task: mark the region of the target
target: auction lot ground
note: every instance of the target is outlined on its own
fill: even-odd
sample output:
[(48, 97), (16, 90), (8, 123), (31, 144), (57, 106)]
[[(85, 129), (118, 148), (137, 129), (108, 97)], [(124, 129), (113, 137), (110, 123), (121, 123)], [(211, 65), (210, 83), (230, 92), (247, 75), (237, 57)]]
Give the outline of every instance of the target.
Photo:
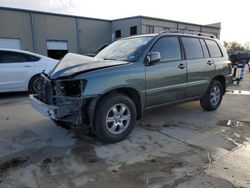
[[(227, 188), (234, 187), (250, 187), (250, 95), (234, 94), (226, 94), (219, 109), (213, 112), (204, 112), (197, 101), (177, 106), (163, 107), (145, 112), (144, 118), (140, 120), (129, 138), (119, 143), (113, 144), (103, 144), (94, 137), (89, 137), (84, 134), (82, 129), (78, 128), (67, 130), (57, 127), (48, 119), (32, 109), (26, 93), (19, 93), (15, 94), (0, 94), (0, 188), (10, 187), (28, 188), (44, 187), (48, 188), (67, 187), (97, 188), (101, 187), (114, 188), (131, 188), (150, 187), (154, 188), (161, 187), (165, 188), (174, 187), (182, 188), (209, 187)], [(229, 90), (250, 90), (250, 73), (246, 71), (245, 80), (238, 86), (229, 86)]]

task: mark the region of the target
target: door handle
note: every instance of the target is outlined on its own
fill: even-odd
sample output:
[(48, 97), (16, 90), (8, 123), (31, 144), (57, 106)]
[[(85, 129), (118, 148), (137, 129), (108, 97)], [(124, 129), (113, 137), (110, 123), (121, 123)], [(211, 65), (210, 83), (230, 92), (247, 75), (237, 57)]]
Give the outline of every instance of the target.
[(23, 65), (23, 67), (27, 67), (27, 68), (32, 66), (30, 65)]
[(208, 61), (207, 62), (208, 65), (212, 65), (214, 63), (210, 60)]
[(183, 69), (186, 67), (185, 65), (181, 63), (178, 67), (178, 68)]

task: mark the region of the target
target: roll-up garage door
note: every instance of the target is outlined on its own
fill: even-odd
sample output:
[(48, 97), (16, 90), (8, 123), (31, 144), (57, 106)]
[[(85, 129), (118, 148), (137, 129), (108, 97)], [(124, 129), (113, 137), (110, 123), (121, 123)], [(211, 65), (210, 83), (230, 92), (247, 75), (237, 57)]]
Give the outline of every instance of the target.
[(4, 48), (15, 49), (21, 49), (21, 44), (20, 39), (12, 39), (0, 38), (0, 48)]
[(50, 57), (56, 59), (62, 59), (68, 52), (68, 42), (66, 41), (49, 40), (48, 40), (47, 43), (47, 47), (48, 57)]

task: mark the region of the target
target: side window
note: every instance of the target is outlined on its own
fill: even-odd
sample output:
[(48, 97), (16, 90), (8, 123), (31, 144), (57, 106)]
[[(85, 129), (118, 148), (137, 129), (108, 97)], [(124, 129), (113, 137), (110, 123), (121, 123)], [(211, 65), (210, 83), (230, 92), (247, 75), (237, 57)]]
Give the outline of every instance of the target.
[(31, 55), (25, 54), (26, 61), (29, 62), (35, 62), (40, 60), (40, 57), (35, 56)]
[(161, 56), (161, 62), (164, 61), (168, 61), (181, 60), (181, 50), (178, 38), (176, 37), (163, 37), (158, 40), (151, 50), (152, 52), (155, 51), (160, 52)]
[(184, 47), (186, 54), (186, 58), (189, 59), (198, 59), (203, 58), (203, 53), (202, 49), (201, 44), (198, 38), (184, 37), (182, 37), (182, 39)]
[(40, 60), (40, 58), (38, 57), (26, 54), (24, 54), (16, 52), (0, 51), (0, 63), (17, 63), (28, 62), (32, 62)]
[(205, 58), (209, 58), (210, 57), (209, 54), (207, 47), (203, 39), (200, 39), (200, 40), (202, 47), (204, 55)]
[(221, 51), (217, 43), (215, 42), (217, 41), (211, 40), (207, 40), (209, 39), (205, 40), (206, 43), (208, 47), (211, 57), (215, 58), (220, 57), (222, 57), (223, 56)]
[(20, 53), (12, 52), (2, 51), (1, 53), (0, 51), (1, 61), (3, 63), (13, 63), (22, 62), (26, 62), (26, 60), (25, 55), (24, 55)]

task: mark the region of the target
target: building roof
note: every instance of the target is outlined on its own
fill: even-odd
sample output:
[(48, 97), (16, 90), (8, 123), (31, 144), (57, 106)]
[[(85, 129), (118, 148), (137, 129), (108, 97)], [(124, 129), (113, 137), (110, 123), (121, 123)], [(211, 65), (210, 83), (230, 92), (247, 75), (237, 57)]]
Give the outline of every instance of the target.
[(34, 10), (17, 8), (10, 7), (6, 7), (0, 6), (0, 9), (8, 10), (25, 12), (32, 13), (44, 14), (58, 16), (68, 17), (84, 19), (104, 21), (110, 22), (114, 21), (118, 21), (130, 19), (137, 19), (135, 18), (144, 19), (151, 19), (155, 20), (173, 22), (173, 23), (186, 24), (196, 26), (202, 26), (210, 28), (221, 29), (221, 24), (220, 22), (216, 23), (209, 24), (207, 25), (203, 25), (186, 22), (179, 21), (166, 19), (153, 17), (146, 16), (140, 15), (136, 16), (128, 17), (117, 19), (112, 20), (97, 18), (93, 18), (81, 16), (73, 15), (69, 14), (55, 13), (43, 11)]
[(114, 21), (118, 21), (130, 19), (142, 18), (143, 20), (143, 18), (146, 19), (151, 19), (161, 21), (166, 21), (176, 23), (182, 24), (186, 24), (196, 26), (202, 26), (210, 28), (221, 29), (221, 22), (215, 23), (204, 25), (192, 23), (179, 21), (166, 19), (153, 17), (146, 16), (140, 15), (136, 16), (128, 17), (117, 19), (111, 20)]
[(18, 8), (6, 7), (0, 6), (0, 9), (14, 11), (26, 12), (31, 13), (45, 14), (47, 15), (60, 16), (64, 17), (79, 18), (85, 19), (104, 21), (111, 22), (111, 20), (103, 19), (99, 18), (95, 18), (80, 16), (68, 14), (56, 13), (49, 12), (43, 11), (34, 10), (26, 9)]

